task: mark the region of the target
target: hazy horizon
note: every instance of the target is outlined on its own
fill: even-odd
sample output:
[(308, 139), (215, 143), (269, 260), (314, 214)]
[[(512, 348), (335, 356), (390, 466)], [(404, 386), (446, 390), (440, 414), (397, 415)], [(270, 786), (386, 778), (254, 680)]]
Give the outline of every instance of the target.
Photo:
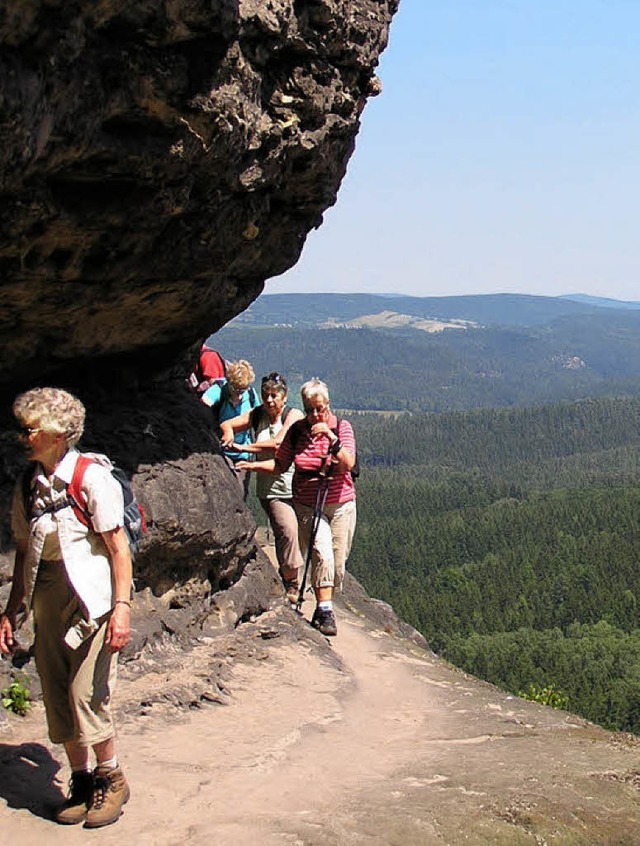
[(310, 234), (297, 267), (267, 282), (265, 292), (395, 292), (415, 296), (453, 296), (488, 293), (518, 293), (548, 296), (584, 294), (627, 301), (637, 301), (640, 249), (635, 224), (640, 194), (637, 154), (640, 138), (640, 109), (637, 96), (640, 80), (640, 5), (618, 0), (558, 4), (549, 0), (485, 0), (459, 0), (454, 5), (442, 0), (402, 0), (379, 69), (384, 91), (365, 106), (360, 134), (335, 206), (326, 212), (324, 225)]
[(587, 298), (604, 301), (636, 304), (640, 306), (640, 299), (622, 299), (614, 297), (589, 294), (584, 292), (576, 291), (565, 294), (542, 294), (523, 291), (488, 291), (478, 292), (470, 291), (462, 293), (450, 294), (409, 293), (386, 291), (356, 290), (291, 290), (281, 291), (269, 290), (265, 289), (262, 296), (267, 295), (289, 294), (296, 295), (322, 294), (327, 295), (368, 295), (386, 298), (401, 297), (432, 298), (485, 296), (514, 295), (537, 297), (573, 299), (574, 298)]

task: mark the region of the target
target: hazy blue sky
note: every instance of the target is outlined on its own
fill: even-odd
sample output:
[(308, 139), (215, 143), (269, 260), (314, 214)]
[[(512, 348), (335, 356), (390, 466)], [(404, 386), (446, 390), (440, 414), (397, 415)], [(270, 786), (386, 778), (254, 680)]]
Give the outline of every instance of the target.
[(640, 0), (401, 0), (379, 70), (384, 92), (366, 106), (356, 148), (335, 206), (326, 212), (324, 225), (308, 237), (300, 263), (286, 274), (267, 283), (266, 291), (341, 291), (397, 292), (422, 296), (494, 292), (557, 294), (581, 292), (624, 299), (640, 299), (639, 173), (640, 151)]

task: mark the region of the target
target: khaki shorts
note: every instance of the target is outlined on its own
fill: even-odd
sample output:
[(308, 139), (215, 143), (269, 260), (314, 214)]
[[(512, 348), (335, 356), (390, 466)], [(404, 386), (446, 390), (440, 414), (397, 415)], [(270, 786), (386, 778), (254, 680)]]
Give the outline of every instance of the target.
[(32, 605), (34, 615), (36, 664), (41, 681), (50, 740), (55, 743), (74, 741), (83, 746), (92, 746), (114, 736), (114, 727), (110, 707), (117, 671), (117, 653), (112, 653), (105, 642), (109, 614), (98, 620), (99, 628), (76, 649), (72, 649), (63, 641), (68, 629), (81, 619), (80, 603), (70, 587), (63, 562), (41, 561), (39, 568)]

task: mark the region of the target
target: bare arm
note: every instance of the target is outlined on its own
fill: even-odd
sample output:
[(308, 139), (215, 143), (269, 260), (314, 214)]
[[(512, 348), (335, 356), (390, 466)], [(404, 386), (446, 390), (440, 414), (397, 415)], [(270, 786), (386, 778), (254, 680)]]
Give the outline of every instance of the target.
[(265, 459), (265, 460), (249, 462), (250, 461), (240, 461), (236, 462), (235, 467), (240, 470), (245, 470), (269, 473), (273, 473), (275, 470), (275, 459)]
[(251, 417), (251, 410), (233, 418), (226, 420), (220, 424), (221, 434), (220, 441), (223, 448), (229, 449), (233, 443), (234, 439), (234, 433), (244, 431), (250, 427)]
[(0, 616), (0, 652), (7, 655), (12, 651), (14, 644), (14, 638), (13, 634), (16, 624), (16, 617), (25, 596), (24, 575), (24, 566), (27, 550), (27, 540), (17, 544), (11, 590), (5, 611)]
[(301, 411), (297, 409), (291, 409), (282, 427), (276, 436), (267, 440), (261, 440), (251, 444), (234, 444), (230, 447), (240, 452), (248, 452), (254, 454), (258, 454), (264, 452), (273, 451), (279, 447), (292, 424), (304, 417)]
[(304, 418), (304, 414), (298, 409), (292, 408), (287, 416), (286, 420), (283, 424), (282, 428), (273, 440), (273, 446), (277, 448), (282, 442), (288, 430), (295, 422)]
[(130, 596), (132, 577), (132, 564), (128, 541), (124, 528), (121, 527), (101, 534), (106, 547), (111, 566), (114, 592), (114, 607), (107, 628), (106, 641), (112, 652), (118, 652), (126, 646), (130, 637)]

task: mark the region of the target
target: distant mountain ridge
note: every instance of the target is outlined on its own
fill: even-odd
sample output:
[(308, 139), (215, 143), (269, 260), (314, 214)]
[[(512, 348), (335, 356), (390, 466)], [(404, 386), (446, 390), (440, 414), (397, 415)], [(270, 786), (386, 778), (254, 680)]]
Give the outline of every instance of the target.
[[(562, 318), (596, 314), (615, 309), (615, 301), (589, 297), (580, 294), (569, 297), (551, 297), (517, 294), (489, 294), (447, 297), (419, 297), (385, 294), (296, 293), (292, 294), (264, 294), (228, 325), (277, 326), (319, 326), (326, 322), (343, 323), (383, 312), (393, 312), (418, 318), (446, 321), (462, 320), (485, 326), (509, 326), (532, 327), (546, 325)], [(640, 307), (640, 303), (622, 303), (618, 304), (621, 311)]]
[(640, 310), (596, 306), (565, 299), (506, 294), (437, 298), (392, 297), (362, 294), (286, 294), (261, 296), (251, 307), (210, 339), (226, 358), (248, 358), (259, 375), (276, 369), (287, 375), (293, 394), (308, 377), (319, 376), (330, 385), (336, 407), (364, 410), (440, 411), (536, 404), (601, 396), (639, 395), (640, 391)]
[(640, 301), (623, 301), (611, 298), (598, 297), (585, 294), (579, 294), (564, 295), (559, 298), (563, 299), (603, 308), (624, 309), (628, 309), (635, 310), (640, 309)]

